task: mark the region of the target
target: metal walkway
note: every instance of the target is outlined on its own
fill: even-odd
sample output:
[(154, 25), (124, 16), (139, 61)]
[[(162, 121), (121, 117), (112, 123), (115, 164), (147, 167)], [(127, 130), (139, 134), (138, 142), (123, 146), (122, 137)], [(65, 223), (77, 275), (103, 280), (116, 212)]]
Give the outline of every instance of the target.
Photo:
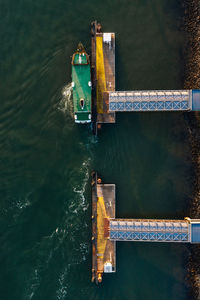
[(108, 92), (109, 96), (109, 111), (113, 112), (116, 111), (184, 111), (199, 110), (198, 104), (200, 103), (200, 91), (196, 90), (154, 90), (150, 91), (134, 91), (112, 92)]
[(143, 219), (145, 220), (114, 219), (116, 220), (110, 220), (110, 239), (120, 241), (140, 241), (163, 242), (190, 242), (191, 238), (190, 237), (190, 225), (188, 221), (184, 220), (149, 220)]

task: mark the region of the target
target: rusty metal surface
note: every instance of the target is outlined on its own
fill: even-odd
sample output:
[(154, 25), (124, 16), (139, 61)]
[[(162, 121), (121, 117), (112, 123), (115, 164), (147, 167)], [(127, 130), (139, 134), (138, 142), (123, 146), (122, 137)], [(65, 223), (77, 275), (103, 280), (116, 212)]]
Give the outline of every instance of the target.
[[(109, 220), (115, 218), (115, 184), (106, 184), (98, 183), (97, 173), (94, 173), (92, 177), (92, 281), (95, 281), (98, 285), (98, 278), (100, 273), (101, 277), (104, 270), (104, 264), (107, 262), (111, 262), (113, 267), (113, 273), (116, 269), (116, 242), (109, 240)], [(98, 209), (102, 209), (102, 204), (103, 206), (104, 213), (98, 212)], [(104, 228), (98, 228), (98, 224), (103, 225)], [(97, 253), (100, 249), (102, 253)], [(102, 220), (98, 220), (98, 218), (102, 218)], [(98, 203), (99, 200), (102, 203)]]
[[(103, 41), (102, 50), (103, 48), (103, 57), (102, 61), (104, 68), (106, 87), (104, 86), (103, 90), (99, 91), (99, 95), (102, 97), (98, 97), (97, 92), (98, 81), (97, 80), (98, 76), (96, 68), (97, 67), (96, 60), (97, 59), (96, 52), (96, 37), (103, 37), (103, 34), (101, 30), (101, 25), (94, 21), (91, 25), (91, 63), (92, 85), (92, 111), (93, 131), (96, 135), (99, 128), (98, 124), (105, 123), (115, 123), (115, 112), (109, 112), (109, 106), (108, 97), (104, 92), (111, 91), (115, 91), (115, 34), (111, 32), (111, 43), (109, 44)], [(97, 98), (98, 98), (98, 105), (97, 107)], [(98, 110), (98, 106), (102, 109)]]

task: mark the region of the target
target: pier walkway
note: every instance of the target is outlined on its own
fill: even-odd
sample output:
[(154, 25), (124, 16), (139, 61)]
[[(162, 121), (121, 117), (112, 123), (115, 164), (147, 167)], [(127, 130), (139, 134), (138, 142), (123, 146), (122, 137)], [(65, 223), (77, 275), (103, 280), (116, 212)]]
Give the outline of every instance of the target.
[(109, 111), (154, 111), (187, 111), (198, 110), (200, 105), (200, 90), (153, 90), (151, 91), (134, 91), (112, 92), (108, 92), (109, 106)]
[(133, 220), (131, 219), (117, 219), (113, 220), (110, 220), (110, 236), (109, 236), (111, 240), (124, 241), (134, 241), (169, 242), (191, 242), (191, 234), (190, 225), (189, 221), (185, 220), (162, 220), (154, 219), (156, 220), (138, 219)]

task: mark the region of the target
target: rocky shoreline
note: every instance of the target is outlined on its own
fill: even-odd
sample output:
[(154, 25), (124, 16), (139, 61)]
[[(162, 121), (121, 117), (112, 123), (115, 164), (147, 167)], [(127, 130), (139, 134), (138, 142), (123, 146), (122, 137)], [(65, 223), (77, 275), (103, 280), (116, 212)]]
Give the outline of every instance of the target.
[(184, 10), (185, 16), (184, 25), (188, 40), (187, 41), (186, 61), (185, 82), (185, 88), (199, 89), (200, 85), (200, 1), (198, 0), (185, 0), (184, 4)]
[[(200, 0), (185, 0), (183, 6), (184, 4), (184, 11), (185, 15), (184, 22), (184, 26), (187, 37), (186, 51), (185, 74), (184, 88), (189, 89), (200, 89)], [(193, 193), (191, 196), (191, 202), (189, 214), (191, 218), (200, 218), (200, 113), (198, 112), (187, 114), (188, 126), (190, 140), (191, 150), (192, 163), (193, 167)], [(200, 299), (200, 245), (189, 245), (189, 256), (187, 270), (187, 277), (186, 279), (189, 286), (189, 299)]]

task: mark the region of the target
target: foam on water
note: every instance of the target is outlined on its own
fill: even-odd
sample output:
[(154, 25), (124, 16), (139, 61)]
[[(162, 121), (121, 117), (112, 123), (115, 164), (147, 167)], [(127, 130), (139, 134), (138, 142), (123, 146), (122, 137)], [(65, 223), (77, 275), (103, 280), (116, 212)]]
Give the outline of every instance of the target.
[(28, 288), (26, 292), (26, 296), (25, 299), (29, 299), (31, 300), (33, 297), (36, 291), (40, 284), (40, 281), (38, 269), (34, 269), (31, 275), (31, 278), (30, 279)]
[[(38, 253), (38, 258), (33, 268), (30, 276), (27, 282), (26, 295), (27, 299), (33, 299), (40, 290), (40, 286), (43, 277), (55, 261), (56, 253), (60, 253), (60, 255), (64, 261), (64, 268), (60, 270), (56, 276), (57, 285), (56, 283), (55, 298), (61, 300), (67, 299), (68, 295), (68, 289), (72, 288), (72, 283), (73, 281), (71, 277), (74, 267), (86, 261), (89, 251), (89, 246), (86, 235), (88, 225), (86, 222), (82, 222), (82, 216), (85, 215), (89, 205), (89, 201), (87, 201), (85, 196), (87, 183), (88, 183), (91, 158), (83, 159), (83, 161), (79, 171), (80, 176), (78, 180), (73, 173), (72, 177), (75, 181), (71, 188), (74, 195), (70, 200), (66, 199), (66, 208), (65, 215), (61, 222), (48, 236), (44, 236), (38, 244), (34, 248), (34, 253)], [(79, 234), (79, 239), (76, 238)]]
[(62, 92), (62, 97), (58, 105), (58, 109), (64, 113), (66, 114), (67, 112), (73, 119), (73, 109), (72, 92), (72, 86), (71, 82), (65, 86), (63, 87)]
[(77, 188), (77, 186), (73, 187), (73, 191), (79, 195), (79, 208), (80, 206), (83, 210), (84, 211), (88, 209), (89, 203), (86, 203), (86, 200), (84, 195), (87, 183), (88, 183), (89, 177), (89, 165), (91, 160), (89, 157), (87, 160), (83, 162), (81, 167), (80, 169), (80, 173), (85, 174), (85, 176), (83, 180), (81, 188), (80, 189), (80, 184)]
[(66, 267), (61, 273), (58, 279), (59, 286), (57, 292), (56, 290), (56, 294), (57, 298), (56, 299), (60, 300), (64, 300), (67, 295), (67, 283), (65, 283), (66, 274), (68, 270), (68, 267)]
[(19, 216), (23, 213), (25, 209), (31, 205), (31, 196), (33, 192), (34, 191), (31, 191), (26, 194), (27, 195), (22, 195), (17, 198), (18, 197), (12, 197), (12, 199), (8, 199), (11, 198), (7, 196), (7, 201), (11, 202), (10, 203), (10, 205), (6, 208), (1, 209), (0, 215), (3, 216), (7, 215), (11, 212), (14, 218), (16, 222), (17, 221)]
[(33, 192), (31, 191), (24, 197), (22, 197), (17, 200), (15, 204), (15, 209), (17, 208), (18, 210), (15, 215), (17, 216), (25, 209), (32, 204), (31, 203), (30, 197)]

